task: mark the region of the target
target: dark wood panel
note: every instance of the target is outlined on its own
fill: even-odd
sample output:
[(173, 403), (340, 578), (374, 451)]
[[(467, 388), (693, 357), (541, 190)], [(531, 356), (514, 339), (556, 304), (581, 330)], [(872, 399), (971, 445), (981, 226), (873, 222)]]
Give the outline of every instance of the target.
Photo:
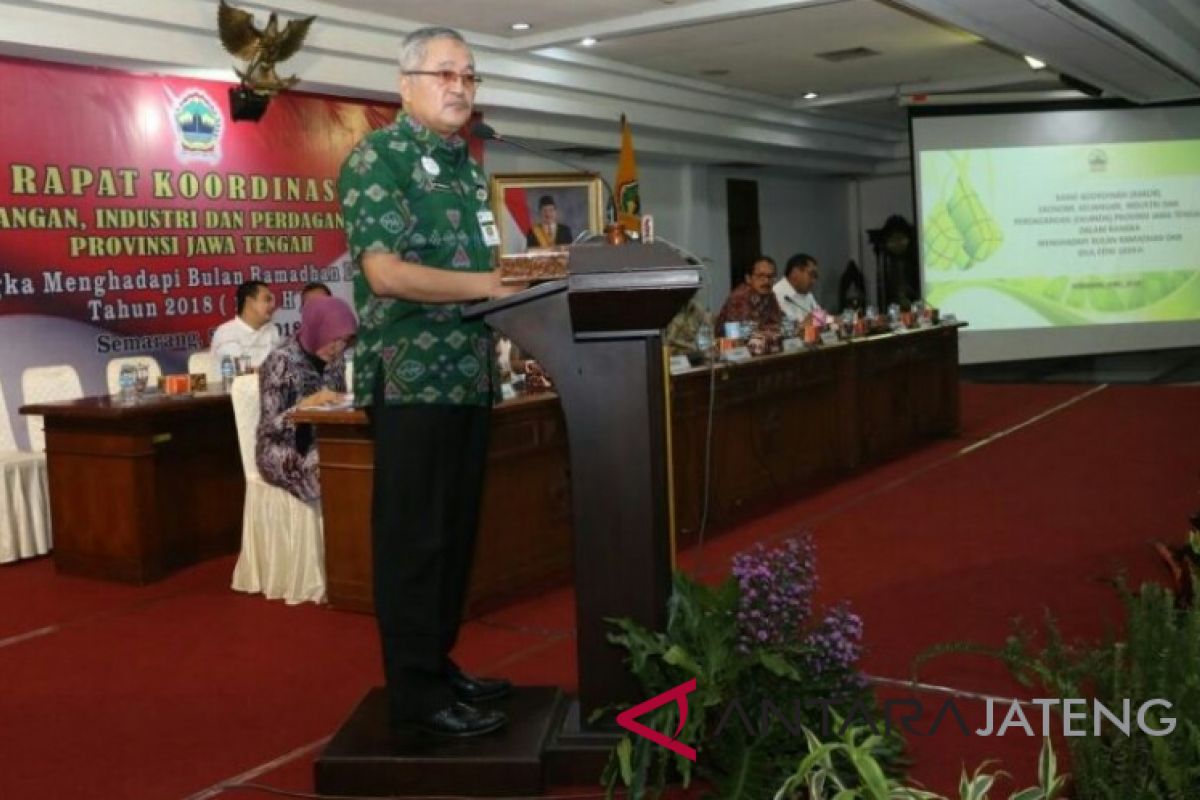
[(868, 340), (856, 348), (856, 377), (861, 435), (861, 451), (863, 462), (872, 463), (894, 456), (918, 441), (933, 436), (951, 435), (957, 432), (959, 424), (957, 330), (951, 326)]
[[(571, 564), (571, 518), (566, 433), (557, 397), (548, 395), (535, 395), (508, 402), (494, 410), (480, 533), (467, 604), (468, 615), (512, 598), (569, 579)], [(358, 611), (372, 611), (370, 512), (373, 447), (366, 415), (359, 411), (332, 413), (306, 411), (296, 418), (315, 423), (321, 456), (322, 501), (325, 529), (327, 592), (332, 607)]]
[(370, 523), (373, 465), (373, 445), (365, 414), (351, 411), (345, 418), (345, 424), (330, 424), (330, 418), (322, 415), (314, 422), (320, 450), (327, 596), (332, 607), (358, 611), (371, 611), (371, 571)]
[(139, 584), (157, 579), (172, 570), (212, 556), (236, 552), (239, 546), (244, 483), (231, 406), (225, 394), (180, 398), (146, 397), (133, 404), (117, 404), (109, 396), (27, 407), (21, 412), (41, 414), (44, 419), (55, 565), (60, 571)]
[(770, 357), (731, 367), (719, 367), (714, 374), (704, 370), (675, 377), (672, 420), (676, 470), (676, 518), (680, 541), (689, 543), (698, 529), (703, 507), (703, 464), (711, 391), (714, 405), (709, 523), (726, 523), (776, 501), (801, 494), (806, 488), (843, 470), (844, 454), (842, 424), (848, 414), (840, 399), (844, 388), (841, 373), (844, 360), (836, 348), (804, 354)]
[(548, 397), (520, 407), (496, 410), (482, 510), (482, 520), (468, 604), (468, 612), (494, 605), (506, 599), (568, 579), (572, 562), (571, 515), (567, 439), (558, 400)]
[(153, 471), (157, 504), (156, 522), (162, 535), (148, 540), (161, 546), (159, 557), (168, 571), (209, 558), (240, 550), (242, 514), (245, 486), (236, 433), (230, 411), (203, 415), (152, 434), (155, 452)]

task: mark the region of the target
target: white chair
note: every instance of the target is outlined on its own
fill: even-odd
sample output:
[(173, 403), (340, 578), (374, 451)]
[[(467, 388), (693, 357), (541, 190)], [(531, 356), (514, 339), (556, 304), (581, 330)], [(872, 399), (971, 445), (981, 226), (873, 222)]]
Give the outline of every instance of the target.
[(219, 381), (221, 377), (218, 372), (210, 349), (190, 353), (188, 360), (188, 374), (206, 374), (209, 385), (214, 385)]
[(0, 385), (0, 564), (46, 554), (52, 547), (51, 527), (48, 500), (48, 487), (45, 454), (17, 450), (2, 387)]
[[(25, 404), (49, 403), (77, 399), (84, 396), (79, 376), (75, 368), (69, 365), (54, 365), (50, 366), (27, 368), (22, 374), (22, 396)], [(44, 422), (40, 415), (26, 415), (26, 421), (29, 439), (29, 448), (31, 452), (42, 453), (45, 449)]]
[(241, 550), (233, 573), (232, 588), (238, 591), (263, 594), (270, 599), (283, 599), (289, 604), (326, 601), (325, 585), (323, 523), (319, 501), (307, 504), (285, 490), (264, 482), (258, 471), (255, 458), (256, 431), (260, 414), (259, 375), (245, 375), (235, 378), (231, 390), (232, 400), (246, 483)]
[(148, 386), (154, 387), (162, 373), (161, 368), (156, 358), (152, 356), (132, 356), (114, 358), (109, 361), (106, 368), (106, 381), (109, 394), (114, 395), (118, 394), (120, 390), (119, 378), (121, 368), (126, 365), (140, 366), (144, 364), (147, 368)]

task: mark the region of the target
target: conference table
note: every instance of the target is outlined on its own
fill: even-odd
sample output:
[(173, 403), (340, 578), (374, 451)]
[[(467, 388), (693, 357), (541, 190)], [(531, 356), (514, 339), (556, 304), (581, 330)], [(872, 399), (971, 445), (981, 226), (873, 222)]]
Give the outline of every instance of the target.
[(805, 493), (902, 453), (921, 442), (958, 433), (960, 424), (958, 373), (958, 329), (961, 322), (869, 337), (788, 354), (779, 354), (675, 375), (672, 381), (672, 442), (676, 524), (680, 546), (695, 543), (704, 507), (704, 465), (711, 395), (712, 427), (707, 525), (731, 525), (766, 508), (798, 499)]
[(179, 568), (211, 557), (238, 552), (245, 485), (230, 397), (224, 392), (212, 391), (188, 395), (142, 394), (128, 400), (106, 396), (23, 406), (20, 413), (42, 415), (44, 423), (55, 568), (64, 573), (132, 583), (152, 582)]
[[(705, 511), (705, 452), (710, 450), (706, 526), (710, 530), (728, 526), (901, 453), (923, 441), (959, 431), (957, 325), (941, 325), (731, 363), (692, 367), (669, 377), (675, 549), (695, 543)], [(230, 398), (221, 391), (182, 396), (144, 395), (129, 403), (107, 396), (25, 406), (20, 412), (44, 417), (55, 565), (65, 573), (136, 583), (152, 582), (181, 567), (238, 550), (245, 485)], [(569, 580), (573, 566), (570, 479), (565, 424), (557, 396), (548, 392), (509, 399), (494, 409), (481, 527), (467, 609), (471, 614)], [(328, 599), (334, 609), (371, 611), (370, 504), (374, 444), (368, 418), (361, 410), (317, 411), (297, 412), (297, 421), (313, 423), (320, 452)]]
[[(711, 407), (712, 428), (707, 529), (722, 528), (901, 453), (923, 441), (958, 433), (959, 419), (957, 324), (870, 337), (818, 348), (684, 370), (669, 379), (675, 548), (696, 542), (704, 510), (705, 456)], [(479, 539), (466, 611), (471, 615), (570, 578), (572, 567), (570, 482), (565, 422), (555, 394), (542, 392), (508, 401), (495, 408)], [(299, 412), (296, 420), (313, 423), (320, 452), (328, 601), (333, 608), (371, 611), (370, 502), (374, 444), (367, 415), (358, 410)]]

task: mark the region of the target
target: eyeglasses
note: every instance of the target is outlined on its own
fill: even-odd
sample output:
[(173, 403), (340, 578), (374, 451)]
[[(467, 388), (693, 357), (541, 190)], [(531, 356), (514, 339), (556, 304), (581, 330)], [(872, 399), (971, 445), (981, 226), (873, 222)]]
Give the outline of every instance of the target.
[(482, 76), (472, 72), (458, 73), (452, 70), (415, 70), (403, 72), (404, 75), (422, 75), (435, 76), (442, 87), (449, 87), (453, 85), (460, 79), (465, 89), (475, 89), (483, 80)]

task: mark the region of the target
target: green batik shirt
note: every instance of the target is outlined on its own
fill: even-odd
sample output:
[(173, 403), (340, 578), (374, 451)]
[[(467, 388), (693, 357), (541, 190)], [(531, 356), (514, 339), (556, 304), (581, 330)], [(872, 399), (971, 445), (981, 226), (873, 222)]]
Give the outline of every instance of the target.
[(484, 243), (478, 212), (489, 209), (487, 179), (479, 166), (470, 157), (460, 136), (444, 139), (401, 111), (394, 123), (370, 133), (354, 148), (340, 170), (339, 191), (351, 257), (354, 263), (354, 297), (359, 326), (354, 355), (354, 395), (356, 406), (372, 405), (376, 386), (383, 386), (385, 404), (491, 405), (492, 344), (489, 330), (481, 320), (464, 320), (462, 303), (429, 304), (376, 295), (366, 281), (361, 262), (363, 255), (374, 252), (390, 253), (407, 262), (448, 270), (479, 272), (491, 270), (491, 248)]

